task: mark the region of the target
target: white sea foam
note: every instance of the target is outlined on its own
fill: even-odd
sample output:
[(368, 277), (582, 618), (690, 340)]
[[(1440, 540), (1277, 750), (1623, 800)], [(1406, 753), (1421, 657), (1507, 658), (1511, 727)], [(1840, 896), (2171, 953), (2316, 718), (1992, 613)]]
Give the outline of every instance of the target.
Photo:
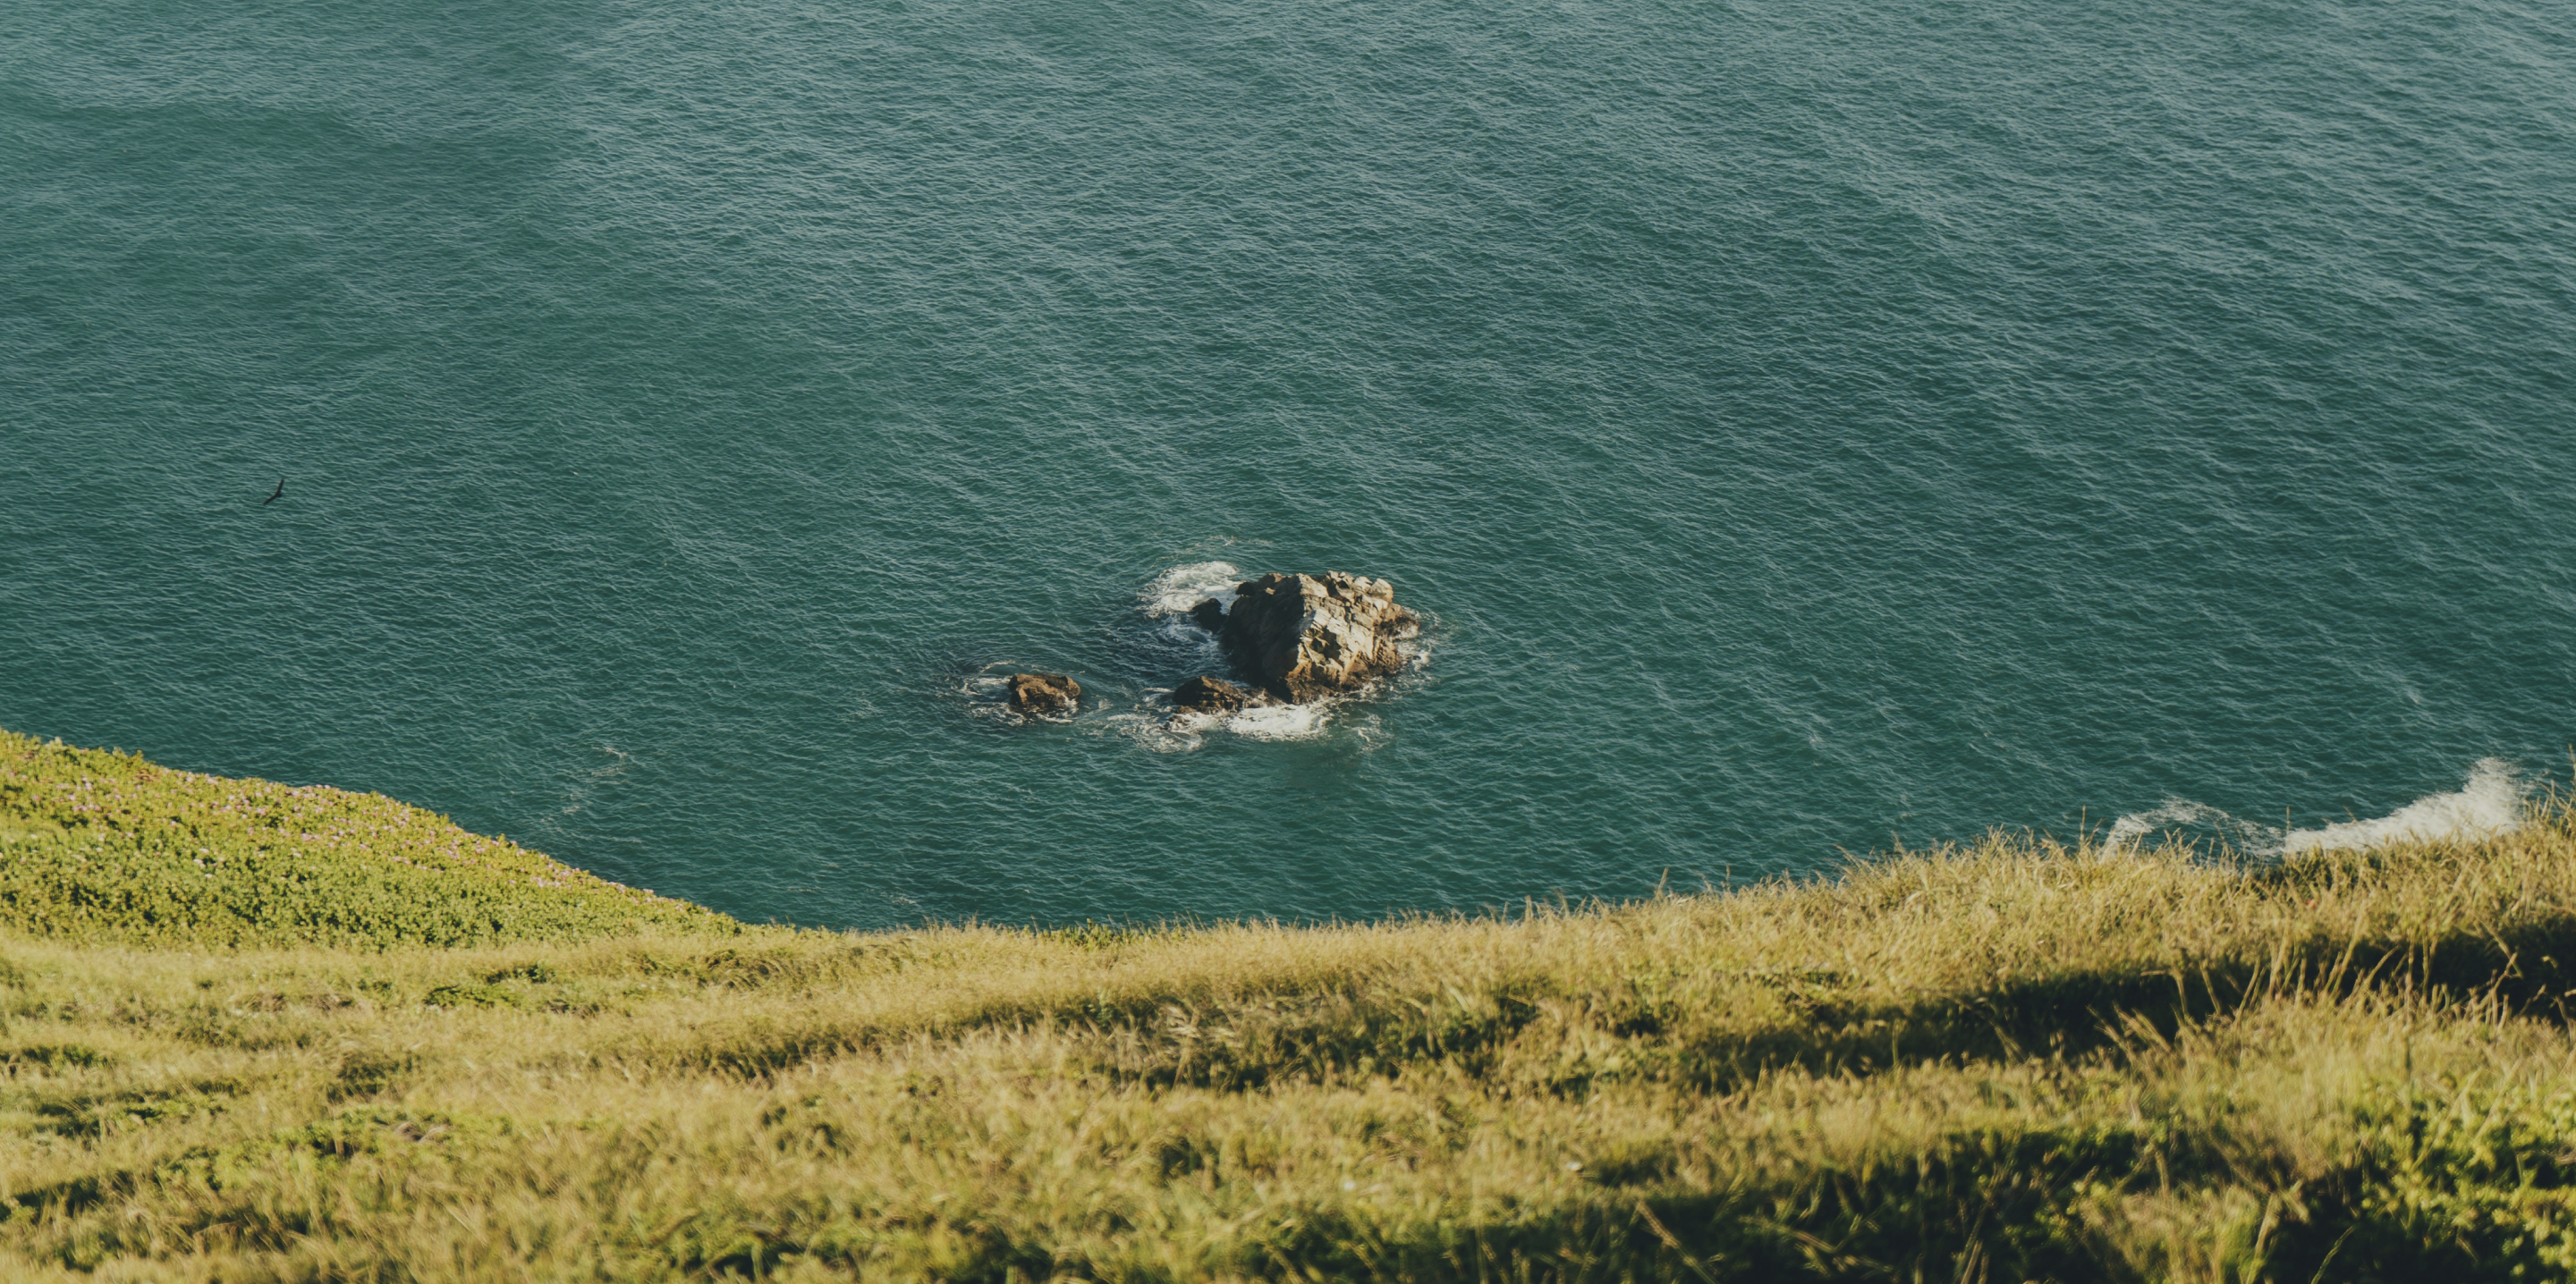
[(1214, 597), (1230, 609), (1243, 576), (1235, 565), (1222, 561), (1208, 561), (1175, 567), (1158, 576), (1142, 595), (1145, 613), (1156, 618), (1185, 617), (1201, 601)]
[(1328, 731), (1332, 705), (1323, 701), (1309, 704), (1257, 706), (1226, 715), (1183, 710), (1161, 716), (1145, 713), (1117, 714), (1103, 720), (1104, 728), (1158, 752), (1187, 752), (1202, 748), (1209, 736), (1221, 732), (1262, 741), (1289, 741), (1317, 738)]
[(976, 673), (966, 676), (959, 687), (960, 694), (967, 696), (969, 716), (1015, 726), (1035, 721), (1062, 723), (1073, 720), (1070, 714), (1058, 713), (1029, 715), (1020, 712), (1010, 704), (1009, 679), (1015, 668), (1007, 663), (995, 663)]
[(2508, 833), (2520, 827), (2529, 785), (2503, 760), (2491, 758), (2476, 762), (2464, 786), (2458, 791), (2426, 796), (2381, 818), (2329, 824), (2316, 829), (2293, 830), (2281, 838), (2283, 854), (2336, 850), (2355, 850), (2406, 841), (2472, 840)]
[(2274, 857), (2335, 850), (2359, 850), (2407, 841), (2471, 840), (2510, 832), (2520, 826), (2530, 785), (2504, 760), (2489, 758), (2475, 763), (2461, 790), (2428, 795), (2380, 818), (2331, 823), (2317, 828), (2289, 830), (2244, 821), (2224, 811), (2186, 800), (2170, 799), (2159, 807), (2118, 817), (2105, 836), (2105, 850), (2113, 855), (2130, 849), (2152, 832), (2173, 828), (2216, 829), (2239, 853), (2259, 857)]
[[(1296, 705), (1261, 705), (1224, 715), (1175, 710), (1166, 716), (1124, 715), (1105, 720), (1111, 729), (1159, 752), (1183, 752), (1200, 748), (1208, 736), (1220, 731), (1253, 740), (1286, 741), (1314, 739), (1329, 732), (1336, 701), (1322, 700)], [(1172, 641), (1203, 650), (1211, 660), (1218, 654), (1216, 638), (1199, 628), (1190, 613), (1202, 601), (1213, 598), (1231, 610), (1244, 574), (1232, 562), (1206, 561), (1173, 567), (1159, 575), (1140, 595), (1140, 610), (1163, 625), (1159, 632)], [(1401, 644), (1412, 668), (1428, 660), (1428, 649), (1412, 642)], [(1356, 727), (1353, 732), (1366, 741), (1372, 734), (1371, 727)]]
[(2139, 840), (2158, 830), (2178, 826), (2192, 826), (2216, 822), (2223, 828), (2234, 829), (2243, 823), (2219, 810), (2185, 800), (2168, 799), (2163, 805), (2146, 811), (2121, 815), (2114, 822), (2103, 841), (2107, 853), (2116, 854), (2132, 849)]
[(1227, 731), (1248, 738), (1262, 740), (1296, 740), (1312, 738), (1325, 732), (1330, 706), (1322, 701), (1308, 704), (1254, 706), (1227, 716), (1223, 724)]
[(1007, 705), (1007, 677), (992, 671), (995, 666), (988, 666), (986, 671), (966, 676), (960, 683), (959, 692), (969, 700), (969, 712), (971, 716), (1016, 723), (1022, 719)]
[(1204, 744), (1205, 719), (1194, 719), (1193, 714), (1167, 718), (1142, 713), (1120, 713), (1100, 719), (1100, 726), (1107, 732), (1123, 736), (1152, 751), (1166, 753), (1195, 751)]

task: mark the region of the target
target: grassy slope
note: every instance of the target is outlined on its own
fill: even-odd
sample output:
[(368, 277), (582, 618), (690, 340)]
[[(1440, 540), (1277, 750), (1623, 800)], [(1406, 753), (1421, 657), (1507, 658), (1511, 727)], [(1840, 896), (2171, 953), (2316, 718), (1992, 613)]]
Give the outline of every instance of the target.
[(2166, 854), (2120, 856), (2005, 841), (1858, 866), (1839, 880), (1500, 922), (1142, 933), (933, 930), (864, 936), (743, 929), (724, 941), (645, 929), (568, 943), (226, 952), (19, 936), (0, 942), (0, 1273), (154, 1279), (1212, 1279), (2560, 1279), (2576, 1264), (2576, 1047), (2561, 1000), (2576, 983), (2576, 817), (2555, 804), (2508, 839), (2311, 858), (2246, 876)]
[(402, 944), (448, 946), (540, 939), (561, 941), (646, 930), (731, 933), (741, 925), (703, 908), (612, 884), (509, 843), (463, 831), (444, 818), (376, 795), (165, 770), (137, 756), (64, 747), (0, 731), (0, 927), (63, 939), (204, 946), (327, 945), (376, 949)]

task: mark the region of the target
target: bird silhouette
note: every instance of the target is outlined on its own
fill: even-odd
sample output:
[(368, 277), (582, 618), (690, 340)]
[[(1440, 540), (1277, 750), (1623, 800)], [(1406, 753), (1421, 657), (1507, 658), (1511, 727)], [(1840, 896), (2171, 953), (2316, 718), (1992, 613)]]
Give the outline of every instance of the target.
[(272, 503), (283, 494), (284, 479), (281, 477), (275, 490), (268, 498), (262, 501), (262, 506)]

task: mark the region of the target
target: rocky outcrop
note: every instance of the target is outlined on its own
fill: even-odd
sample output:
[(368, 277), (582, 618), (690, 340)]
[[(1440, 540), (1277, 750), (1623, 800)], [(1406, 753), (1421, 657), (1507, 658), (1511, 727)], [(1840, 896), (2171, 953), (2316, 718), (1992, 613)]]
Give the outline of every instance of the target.
[(1008, 680), (1009, 702), (1013, 709), (1025, 715), (1049, 715), (1070, 714), (1078, 707), (1081, 689), (1076, 681), (1065, 675), (1024, 673), (1011, 675)]
[(1248, 691), (1222, 679), (1203, 675), (1184, 682), (1172, 691), (1171, 702), (1175, 709), (1208, 714), (1232, 713), (1254, 704), (1266, 702), (1258, 693)]
[(1397, 644), (1418, 635), (1421, 626), (1414, 613), (1395, 603), (1389, 582), (1340, 572), (1317, 574), (1268, 574), (1238, 585), (1236, 601), (1224, 615), (1220, 641), (1240, 674), (1276, 699), (1302, 703), (1323, 695), (1354, 689), (1402, 667), (1406, 658)]
[(1222, 631), (1225, 615), (1225, 605), (1216, 598), (1206, 598), (1197, 603), (1190, 612), (1192, 620), (1210, 633), (1218, 633)]

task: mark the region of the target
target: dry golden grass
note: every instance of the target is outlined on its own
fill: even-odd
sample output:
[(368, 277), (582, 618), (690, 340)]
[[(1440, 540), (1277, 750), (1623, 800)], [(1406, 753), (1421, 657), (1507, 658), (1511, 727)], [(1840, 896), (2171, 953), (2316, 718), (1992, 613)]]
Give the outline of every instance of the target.
[[(856, 936), (756, 928), (601, 882), (380, 797), (197, 776), (1, 734), (0, 962), (0, 1271), (9, 1277), (195, 1280), (947, 1279), (2556, 1279), (2576, 1267), (2576, 1045), (2565, 1018), (2576, 965), (2576, 812), (2549, 800), (2519, 833), (2487, 841), (2315, 856), (2248, 872), (2172, 851), (2117, 853), (2006, 839), (1855, 865), (1836, 881), (1493, 920), (1053, 934), (958, 928)], [(332, 948), (248, 949), (311, 937)]]
[(2119, 854), (2010, 839), (1859, 864), (1834, 881), (1489, 921), (1046, 934), (959, 928), (858, 936), (751, 929), (729, 940), (656, 936), (450, 950), (203, 952), (12, 939), (3, 944), (0, 1245), (22, 1275), (164, 1280), (981, 1279), (2355, 1279), (2563, 1277), (2576, 1263), (2576, 1049), (2562, 1008), (2576, 968), (2576, 817), (2551, 802), (2518, 834), (2476, 843), (2318, 856), (2248, 873), (2169, 851)]

